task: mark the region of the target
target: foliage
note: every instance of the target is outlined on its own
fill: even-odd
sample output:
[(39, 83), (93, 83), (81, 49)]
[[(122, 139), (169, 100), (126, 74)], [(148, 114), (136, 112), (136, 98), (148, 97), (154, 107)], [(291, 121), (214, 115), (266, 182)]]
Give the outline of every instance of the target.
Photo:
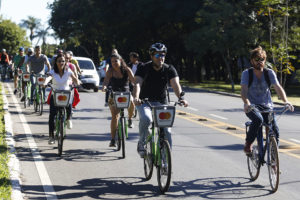
[(41, 24), (41, 20), (32, 16), (28, 16), (28, 18), (23, 20), (22, 21), (20, 25), (22, 27), (26, 28), (30, 30), (30, 38), (32, 44), (33, 39), (36, 37), (35, 32), (36, 28), (37, 30), (38, 28)]
[(12, 21), (3, 19), (0, 16), (0, 39), (1, 37), (0, 44), (0, 48), (5, 48), (9, 54), (14, 54), (18, 52), (18, 48), (22, 46), (24, 47), (29, 45), (29, 42), (26, 37), (26, 32), (17, 25), (14, 23)]

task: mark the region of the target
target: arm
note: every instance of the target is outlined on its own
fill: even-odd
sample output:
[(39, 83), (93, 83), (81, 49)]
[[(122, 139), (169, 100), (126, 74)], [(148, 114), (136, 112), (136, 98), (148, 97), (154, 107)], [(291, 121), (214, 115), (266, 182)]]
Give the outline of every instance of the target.
[(188, 106), (188, 102), (181, 97), (180, 94), (182, 93), (182, 89), (179, 82), (179, 77), (177, 76), (173, 78), (170, 81), (170, 83), (173, 89), (175, 94), (178, 98), (184, 105), (186, 107)]
[(80, 85), (81, 83), (81, 82), (74, 74), (74, 72), (72, 72), (71, 75), (71, 77), (73, 81), (76, 85)]
[(248, 86), (243, 84), (241, 86), (241, 97), (244, 103), (244, 111), (245, 113), (249, 112), (249, 107), (251, 103), (250, 102), (248, 98)]
[(139, 76), (135, 76), (135, 82), (134, 80), (135, 85), (134, 83), (133, 96), (135, 105), (140, 105), (140, 100), (139, 98), (141, 86), (143, 82), (143, 78)]
[[(46, 60), (46, 64), (48, 67), (48, 73), (51, 69), (51, 66), (47, 58)], [(47, 73), (47, 72), (46, 71), (46, 73)]]
[(112, 76), (112, 71), (110, 70), (109, 69), (106, 73), (106, 75), (102, 85), (103, 85), (102, 89), (103, 93), (105, 91), (110, 80)]
[(277, 94), (282, 100), (284, 103), (288, 105), (290, 110), (293, 111), (294, 111), (294, 107), (293, 106), (288, 100), (286, 94), (284, 90), (280, 84), (275, 84), (273, 85), (275, 90)]
[(76, 71), (80, 74), (81, 74), (81, 70), (79, 66), (78, 61), (75, 61), (74, 63)]
[(131, 68), (127, 67), (126, 66), (126, 70), (128, 74), (130, 82), (134, 84), (135, 79), (132, 71)]

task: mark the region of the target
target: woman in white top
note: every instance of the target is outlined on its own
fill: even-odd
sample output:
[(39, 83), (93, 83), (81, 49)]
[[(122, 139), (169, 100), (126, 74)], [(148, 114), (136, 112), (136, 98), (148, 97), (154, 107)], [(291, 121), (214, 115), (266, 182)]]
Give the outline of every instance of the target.
[[(80, 82), (69, 68), (67, 67), (65, 57), (62, 55), (58, 55), (55, 59), (54, 66), (52, 70), (49, 73), (51, 76), (46, 79), (45, 86), (52, 78), (52, 85), (53, 89), (58, 90), (70, 90), (70, 80), (69, 82), (70, 77), (76, 85), (80, 85)], [(51, 95), (50, 100), (50, 104), (49, 125), (49, 144), (53, 144), (55, 143), (54, 136), (54, 126), (55, 116), (57, 112), (54, 103), (53, 95)], [(67, 124), (68, 128), (72, 128), (71, 116), (71, 112), (72, 106), (70, 103), (69, 105), (66, 110), (67, 110)]]

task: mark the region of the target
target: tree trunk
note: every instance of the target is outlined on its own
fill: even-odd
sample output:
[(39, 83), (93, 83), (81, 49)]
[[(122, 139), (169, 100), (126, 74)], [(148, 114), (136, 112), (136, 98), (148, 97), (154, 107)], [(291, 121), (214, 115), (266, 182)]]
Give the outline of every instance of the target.
[(231, 83), (232, 92), (235, 92), (234, 83), (232, 76), (232, 74), (230, 66), (228, 60), (229, 54), (229, 50), (227, 50), (227, 56), (224, 56), (224, 54), (222, 54), (222, 57), (226, 66), (227, 71), (229, 78), (229, 79)]

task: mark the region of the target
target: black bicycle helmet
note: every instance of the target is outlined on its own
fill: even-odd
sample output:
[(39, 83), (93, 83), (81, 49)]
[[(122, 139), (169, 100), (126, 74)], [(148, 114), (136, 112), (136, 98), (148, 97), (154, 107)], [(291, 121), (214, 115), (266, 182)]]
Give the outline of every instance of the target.
[(167, 49), (165, 45), (161, 43), (155, 43), (154, 45), (153, 43), (149, 49), (149, 54), (153, 54), (155, 52), (162, 52), (167, 53)]

